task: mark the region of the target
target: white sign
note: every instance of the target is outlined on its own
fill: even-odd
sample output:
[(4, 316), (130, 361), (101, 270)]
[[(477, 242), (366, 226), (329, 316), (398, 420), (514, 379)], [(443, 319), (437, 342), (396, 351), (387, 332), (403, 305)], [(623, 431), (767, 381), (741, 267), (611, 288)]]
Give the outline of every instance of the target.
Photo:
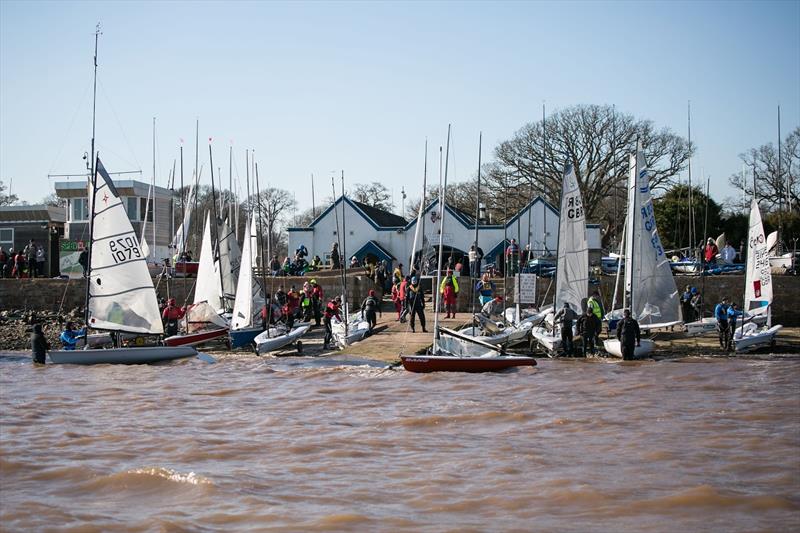
[(536, 304), (537, 288), (537, 276), (534, 274), (525, 273), (521, 274), (515, 274), (515, 281), (514, 298), (516, 303), (523, 304)]

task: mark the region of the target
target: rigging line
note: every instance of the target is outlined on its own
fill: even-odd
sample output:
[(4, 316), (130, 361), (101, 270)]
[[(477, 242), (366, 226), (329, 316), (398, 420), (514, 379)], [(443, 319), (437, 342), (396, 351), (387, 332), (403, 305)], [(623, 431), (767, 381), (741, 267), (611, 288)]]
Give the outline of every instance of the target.
[(86, 100), (87, 100), (89, 91), (92, 85), (91, 80), (87, 80), (86, 87), (73, 114), (64, 137), (55, 157), (50, 166), (48, 174), (52, 174), (53, 168), (59, 163), (61, 154), (68, 138), (71, 138), (70, 134), (72, 131), (74, 124), (79, 113), (82, 109)]
[[(124, 129), (117, 113), (109, 97), (101, 80), (97, 80), (101, 89), (101, 93), (110, 108), (115, 119), (118, 127), (132, 155), (137, 168), (142, 168), (135, 151)], [(130, 163), (127, 161), (121, 157), (126, 163)]]

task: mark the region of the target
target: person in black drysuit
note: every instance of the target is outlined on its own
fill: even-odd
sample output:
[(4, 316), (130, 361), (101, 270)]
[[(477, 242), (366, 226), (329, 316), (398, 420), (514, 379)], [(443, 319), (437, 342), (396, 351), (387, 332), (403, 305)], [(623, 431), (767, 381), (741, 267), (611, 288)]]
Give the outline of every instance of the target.
[(617, 325), (617, 337), (620, 342), (622, 355), (624, 360), (632, 360), (636, 358), (634, 354), (635, 348), (640, 346), (640, 330), (638, 322), (631, 317), (631, 313), (629, 309), (625, 309), (623, 313), (624, 317)]
[(376, 312), (382, 314), (379, 301), (374, 290), (370, 290), (367, 298), (362, 302), (361, 311), (361, 316), (367, 320), (369, 324), (369, 331), (371, 332), (377, 323)]
[(568, 302), (564, 302), (564, 305), (562, 309), (558, 311), (554, 317), (554, 323), (560, 325), (561, 338), (563, 354), (566, 356), (574, 356), (573, 329), (573, 322), (578, 318), (576, 312), (572, 310)]
[(591, 307), (588, 307), (586, 311), (577, 321), (577, 330), (582, 339), (583, 356), (588, 357), (589, 353), (595, 354), (596, 350), (595, 340), (599, 333), (602, 326), (600, 321), (594, 313)]
[(408, 308), (411, 315), (410, 322), (411, 331), (415, 333), (415, 317), (419, 317), (420, 324), (423, 332), (427, 332), (426, 327), (426, 323), (424, 311), (425, 304), (424, 291), (419, 284), (419, 280), (414, 276), (411, 281), (411, 285), (407, 287), (406, 299)]
[(33, 332), (31, 336), (31, 340), (32, 358), (34, 363), (45, 364), (46, 356), (46, 352), (50, 349), (50, 345), (43, 333), (41, 324), (35, 324), (33, 327)]

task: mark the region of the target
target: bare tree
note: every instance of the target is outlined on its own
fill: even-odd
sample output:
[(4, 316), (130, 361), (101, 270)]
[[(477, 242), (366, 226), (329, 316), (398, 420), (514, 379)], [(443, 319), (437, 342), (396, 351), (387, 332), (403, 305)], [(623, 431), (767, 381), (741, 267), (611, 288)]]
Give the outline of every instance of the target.
[[(477, 183), (473, 179), (472, 181), (449, 184), (446, 196), (447, 205), (455, 208), (473, 217), (476, 211), (477, 189)], [(417, 218), (419, 206), (421, 199), (417, 198), (407, 203), (405, 216), (410, 220)], [(437, 185), (429, 187), (425, 198), (426, 206), (439, 197), (439, 190)], [(485, 203), (485, 199), (481, 199), (481, 203)], [(481, 190), (482, 194), (485, 192), (483, 188)]]
[(13, 205), (18, 199), (17, 195), (4, 192), (7, 188), (0, 179), (0, 206), (9, 205)]
[(512, 191), (508, 196), (508, 212), (510, 216), (526, 205), (533, 197), (540, 195), (553, 205), (558, 205), (564, 168), (568, 164), (574, 166), (582, 194), (588, 220), (602, 222), (607, 237), (621, 226), (625, 208), (625, 187), (629, 166), (629, 156), (635, 152), (637, 141), (641, 142), (650, 176), (651, 189), (663, 189), (672, 185), (674, 177), (685, 167), (692, 150), (689, 142), (665, 128), (658, 131), (650, 120), (637, 120), (633, 116), (616, 111), (612, 106), (580, 105), (559, 111), (539, 121), (526, 124), (509, 140), (502, 142), (494, 151), (495, 160), (485, 167), (486, 180), (490, 187), (481, 188), (482, 194), (486, 191), (488, 205), (494, 220), (504, 220), (504, 191)]
[(51, 193), (42, 199), (40, 203), (48, 206), (59, 207), (66, 207), (67, 203), (66, 198), (61, 198), (55, 193)]
[(797, 211), (800, 198), (800, 126), (788, 135), (781, 145), (780, 175), (778, 171), (778, 149), (772, 142), (750, 150), (740, 155), (741, 159), (745, 164), (748, 171), (743, 177), (741, 173), (732, 174), (728, 181), (732, 186), (745, 193), (748, 198), (753, 194), (753, 175), (755, 175), (756, 194), (766, 211), (776, 211), (782, 208), (788, 211)]
[(393, 207), (390, 193), (386, 186), (378, 182), (373, 182), (368, 184), (356, 184), (349, 196), (351, 199), (364, 204), (390, 212), (393, 211)]
[(268, 187), (258, 195), (251, 195), (249, 205), (253, 212), (253, 216), (257, 218), (262, 217), (260, 227), (265, 229), (266, 246), (272, 255), (285, 254), (285, 241), (282, 230), (287, 226), (287, 215), (296, 209), (297, 202), (289, 191), (272, 187)]

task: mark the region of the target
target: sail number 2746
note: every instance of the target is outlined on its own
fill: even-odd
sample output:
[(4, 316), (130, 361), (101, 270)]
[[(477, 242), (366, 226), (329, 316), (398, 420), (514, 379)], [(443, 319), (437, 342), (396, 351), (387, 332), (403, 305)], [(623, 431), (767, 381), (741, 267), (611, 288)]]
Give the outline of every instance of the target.
[(109, 241), (110, 250), (115, 263), (119, 263), (136, 258), (137, 259), (142, 257), (139, 247), (133, 237), (125, 237), (123, 238), (113, 239)]

